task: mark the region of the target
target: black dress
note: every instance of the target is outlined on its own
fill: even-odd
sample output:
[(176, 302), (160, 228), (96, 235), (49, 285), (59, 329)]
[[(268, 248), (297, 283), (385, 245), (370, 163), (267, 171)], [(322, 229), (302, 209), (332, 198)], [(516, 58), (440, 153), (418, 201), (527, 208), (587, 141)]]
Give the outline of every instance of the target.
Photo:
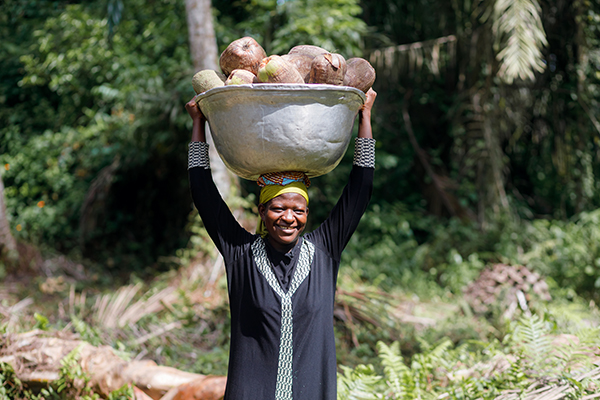
[(371, 195), (374, 169), (354, 166), (342, 195), (326, 221), (314, 231), (306, 234), (300, 239), (292, 252), (289, 264), (292, 268), (291, 281), (282, 286), (281, 274), (275, 273), (269, 256), (275, 250), (266, 248), (265, 242), (260, 236), (250, 233), (240, 226), (221, 197), (214, 183), (209, 169), (195, 167), (189, 170), (192, 197), (208, 232), (224, 259), (226, 268), (231, 315), (231, 341), (225, 400), (336, 400), (336, 361), (333, 322), (334, 297), (341, 254), (358, 224), (368, 204)]

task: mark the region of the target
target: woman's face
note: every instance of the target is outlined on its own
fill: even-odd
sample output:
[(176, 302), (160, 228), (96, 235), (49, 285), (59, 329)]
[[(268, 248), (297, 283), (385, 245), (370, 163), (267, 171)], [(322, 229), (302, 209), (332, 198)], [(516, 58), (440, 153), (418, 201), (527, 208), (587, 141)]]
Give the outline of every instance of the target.
[(294, 246), (299, 236), (305, 228), (309, 210), (308, 209), (306, 199), (301, 195), (297, 193), (284, 193), (274, 198), (265, 204), (260, 204), (258, 208), (260, 216), (263, 221), (268, 232), (269, 239), (274, 248), (282, 252), (287, 252)]

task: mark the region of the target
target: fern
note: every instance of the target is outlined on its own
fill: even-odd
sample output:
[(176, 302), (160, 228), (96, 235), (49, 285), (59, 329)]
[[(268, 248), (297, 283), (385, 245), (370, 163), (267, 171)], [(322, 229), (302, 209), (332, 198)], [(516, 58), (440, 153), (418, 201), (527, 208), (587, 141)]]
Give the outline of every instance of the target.
[(377, 343), (377, 348), (387, 383), (389, 387), (389, 391), (393, 394), (392, 398), (401, 398), (406, 389), (407, 381), (413, 381), (410, 378), (410, 370), (404, 363), (400, 351), (400, 346), (399, 342), (393, 342), (390, 347), (381, 341)]
[(343, 374), (338, 374), (338, 400), (373, 400), (382, 399), (383, 397), (377, 394), (376, 391), (377, 383), (381, 380), (381, 376), (377, 375), (374, 370), (373, 366), (358, 365), (354, 371), (350, 368), (342, 366)]
[(551, 351), (551, 339), (549, 330), (543, 320), (539, 316), (535, 315), (521, 317), (513, 333), (512, 339), (515, 345), (521, 348), (526, 361), (531, 369), (534, 371), (542, 372), (547, 370), (548, 366), (547, 360), (551, 358), (550, 349)]
[(415, 384), (415, 389), (419, 394), (422, 391), (430, 391), (431, 382), (435, 379), (436, 370), (440, 368), (447, 370), (449, 370), (449, 362), (445, 359), (448, 355), (447, 352), (453, 345), (451, 341), (447, 338), (444, 338), (439, 344), (434, 347), (432, 347), (427, 343), (420, 339), (421, 346), (425, 348), (424, 352), (414, 356), (410, 366), (413, 373)]
[[(400, 400), (446, 400), (541, 399), (553, 394), (561, 395), (555, 399), (580, 399), (595, 392), (599, 386), (600, 370), (592, 364), (593, 357), (588, 357), (599, 344), (598, 329), (579, 330), (576, 336), (552, 336), (549, 323), (537, 315), (522, 318), (515, 323), (511, 333), (503, 343), (469, 341), (455, 348), (448, 338), (433, 345), (421, 339), (421, 353), (414, 355), (409, 365), (403, 360), (398, 341), (388, 345), (382, 342), (377, 343), (378, 354), (384, 377), (376, 375), (372, 366), (360, 366), (353, 370), (342, 366), (343, 374), (338, 375), (339, 400), (395, 399)], [(562, 342), (552, 342), (550, 338), (561, 338)]]

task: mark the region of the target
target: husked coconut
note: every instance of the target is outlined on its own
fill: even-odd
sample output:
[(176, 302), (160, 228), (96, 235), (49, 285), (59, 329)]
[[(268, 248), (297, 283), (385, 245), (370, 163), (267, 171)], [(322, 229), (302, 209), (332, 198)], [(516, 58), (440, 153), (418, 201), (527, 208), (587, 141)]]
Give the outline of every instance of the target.
[(347, 67), (344, 57), (336, 53), (326, 53), (315, 57), (312, 62), (308, 83), (342, 85), (343, 83)]
[(312, 61), (314, 57), (304, 53), (294, 53), (292, 54), (288, 54), (280, 56), (285, 60), (289, 62), (295, 66), (298, 70), (302, 76), (304, 80), (304, 82), (308, 82), (311, 66)]
[(233, 70), (225, 82), (225, 86), (234, 85), (257, 83), (259, 82), (256, 75), (250, 71), (242, 69)]
[(226, 79), (225, 75), (219, 72), (212, 70), (201, 70), (194, 75), (192, 79), (192, 84), (194, 91), (198, 94), (202, 93), (206, 91), (215, 87), (223, 86)]
[(244, 37), (231, 42), (229, 45), (221, 54), (219, 63), (223, 73), (228, 77), (234, 69), (243, 69), (251, 71), (256, 75), (258, 71), (258, 67), (262, 59), (267, 56), (265, 51), (252, 37)]
[(304, 83), (303, 77), (295, 66), (278, 55), (272, 55), (262, 60), (259, 67), (257, 76), (259, 81), (265, 83)]
[(309, 56), (313, 58), (317, 56), (323, 54), (328, 53), (330, 52), (318, 46), (312, 45), (299, 45), (294, 47), (287, 53), (290, 54), (304, 54)]
[(354, 87), (366, 93), (372, 86), (376, 78), (375, 70), (369, 62), (362, 58), (355, 57), (347, 60), (347, 68), (343, 83), (342, 85)]

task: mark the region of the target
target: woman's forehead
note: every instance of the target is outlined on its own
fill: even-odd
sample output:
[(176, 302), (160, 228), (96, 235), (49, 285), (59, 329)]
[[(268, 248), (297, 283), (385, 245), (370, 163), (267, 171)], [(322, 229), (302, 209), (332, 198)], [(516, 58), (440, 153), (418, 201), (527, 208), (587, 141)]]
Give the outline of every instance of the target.
[(303, 195), (296, 193), (290, 192), (288, 193), (284, 193), (277, 196), (268, 202), (270, 205), (279, 204), (283, 205), (289, 203), (294, 203), (296, 206), (299, 202), (305, 207), (307, 203)]

